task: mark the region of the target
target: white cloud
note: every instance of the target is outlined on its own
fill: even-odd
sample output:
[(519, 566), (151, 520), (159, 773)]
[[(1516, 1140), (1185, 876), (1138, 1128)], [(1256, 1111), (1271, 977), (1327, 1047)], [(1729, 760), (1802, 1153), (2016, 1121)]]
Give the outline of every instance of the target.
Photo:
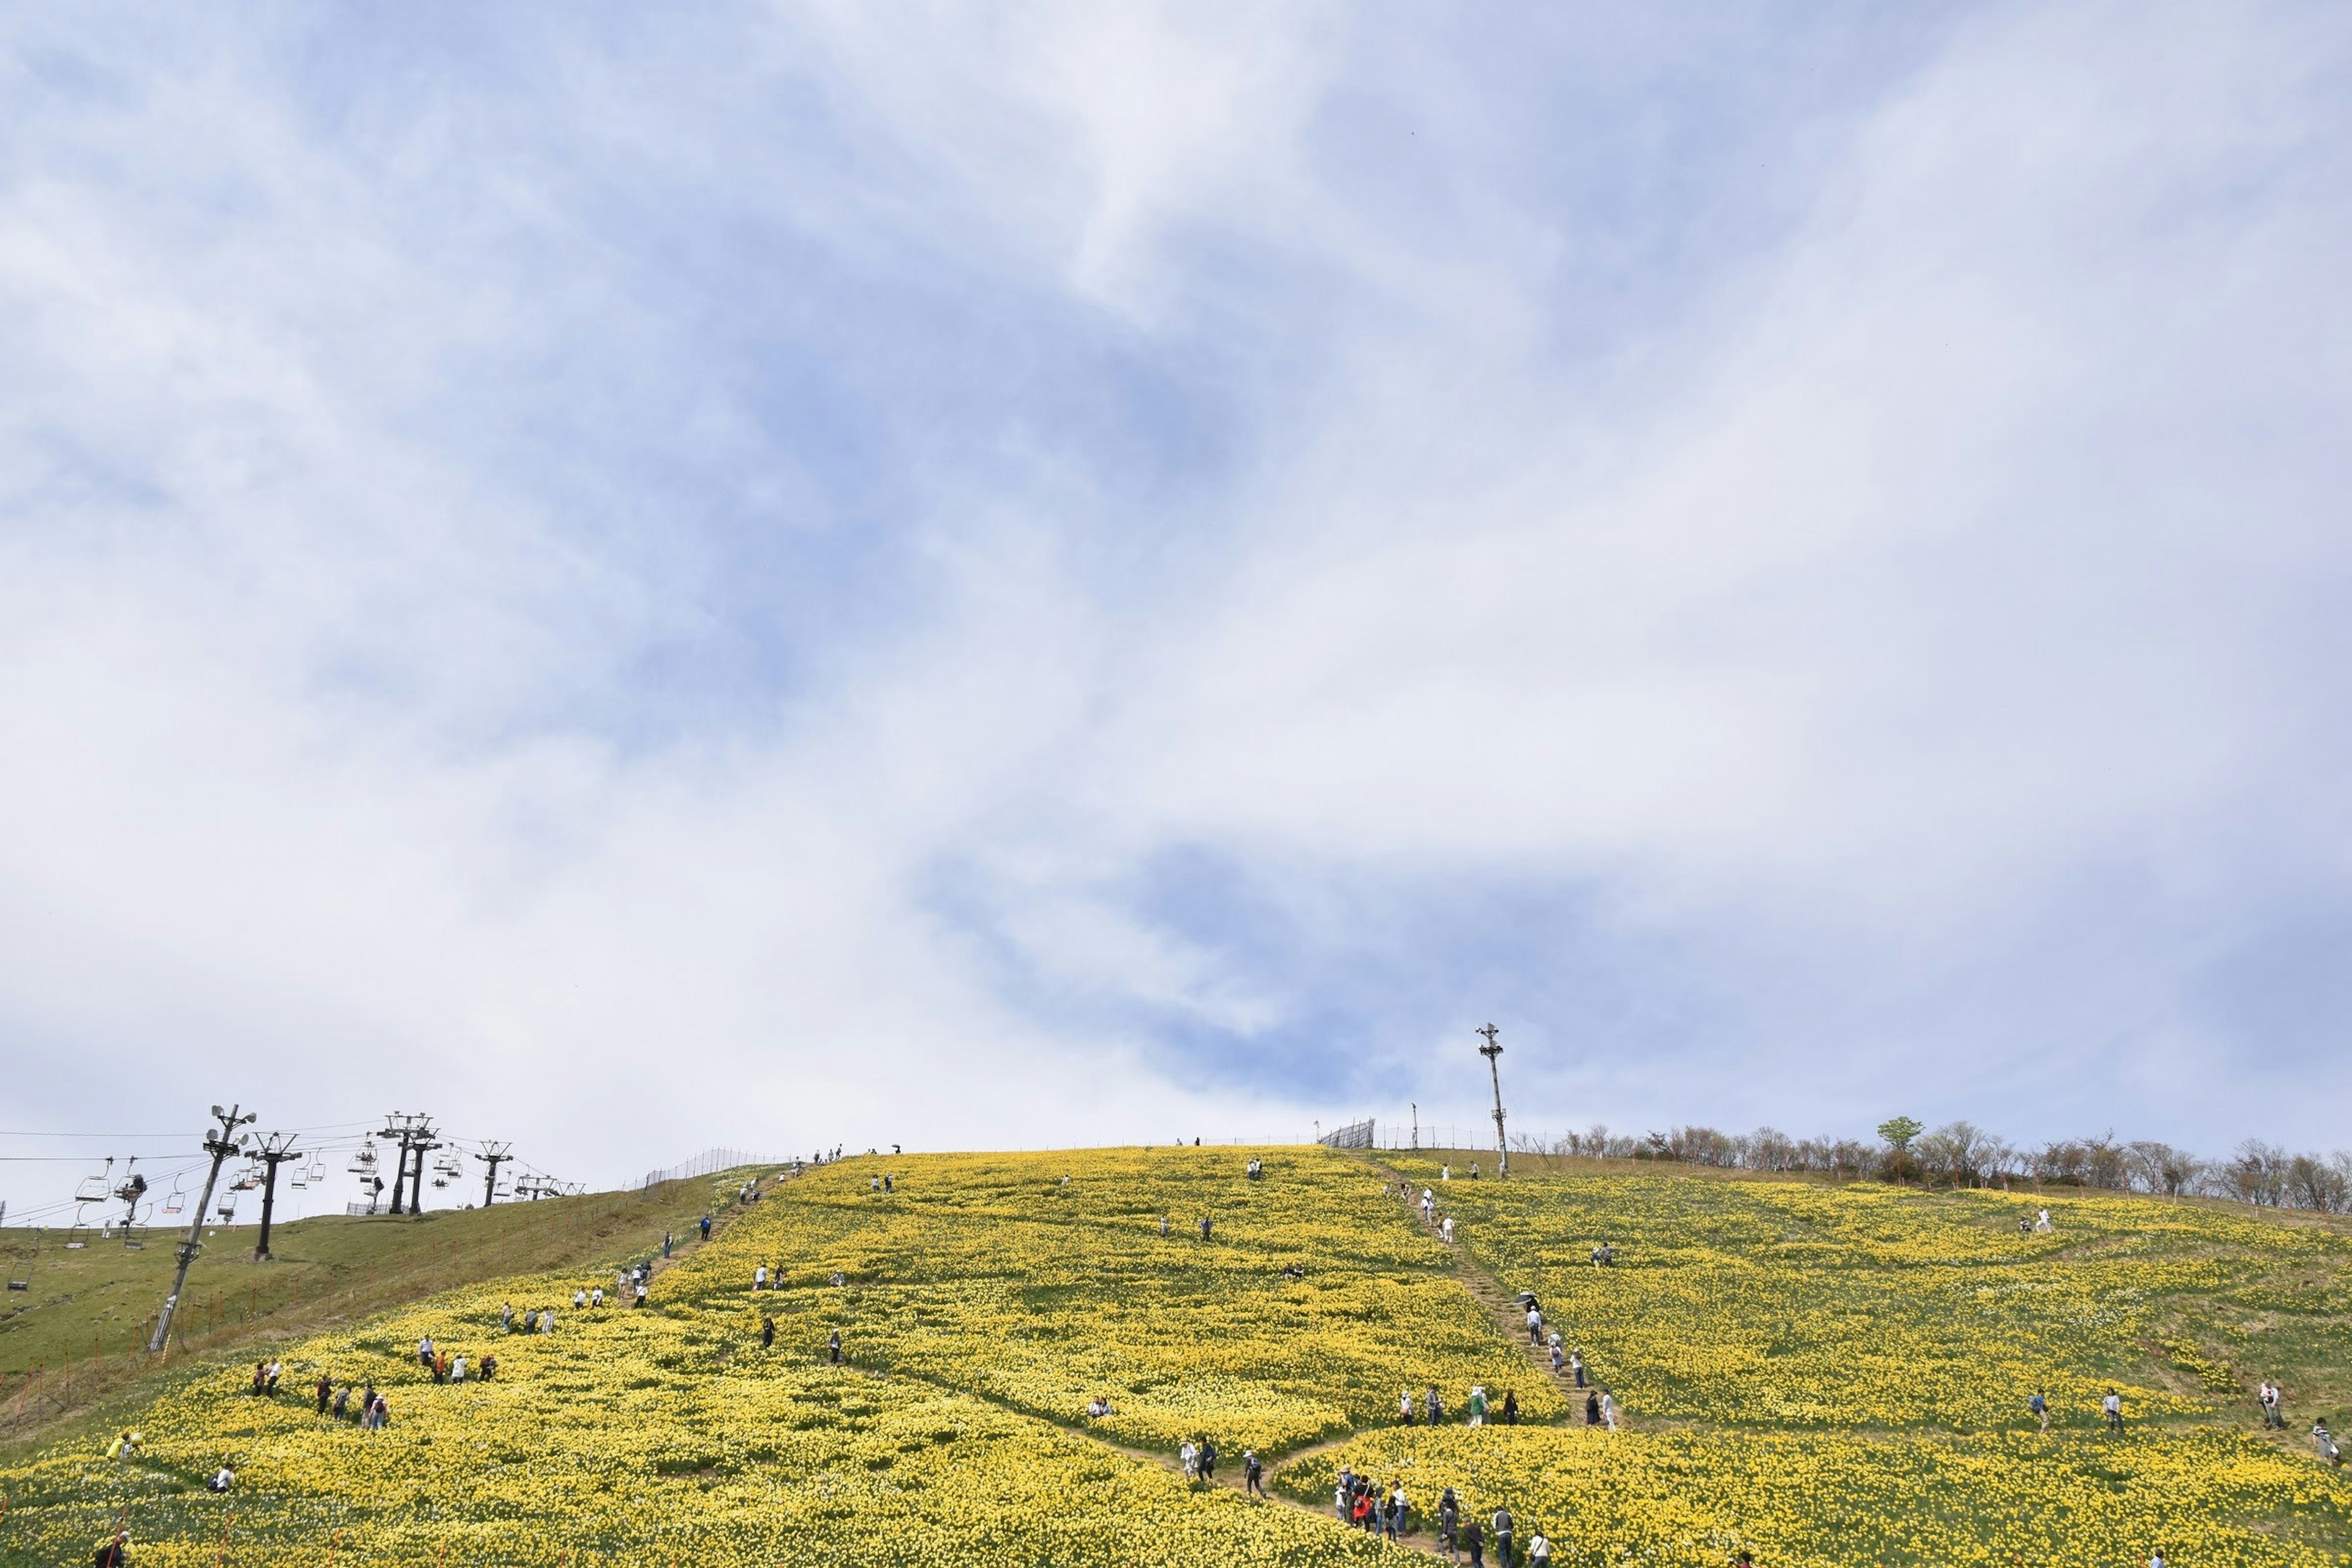
[[(56, 1114), (104, 1083), (149, 1121), (236, 1092), (331, 1120), (415, 1102), (605, 1177), (716, 1142), (1024, 1142), (1284, 1129), (1318, 1110), (1262, 1077), (1171, 1089), (1144, 1017), (1268, 1036), (1346, 1005), (1138, 896), (1156, 857), (1196, 847), (1259, 872), (1302, 950), (1395, 947), (1349, 887), (1495, 880), (1576, 890), (1611, 937), (1689, 967), (1625, 976), (1625, 1067), (1528, 1045), (1513, 1065), (1607, 1117), (1847, 1118), (1917, 1085), (1988, 1122), (2095, 1114), (2119, 1056), (2132, 1108), (2210, 1142), (2251, 1101), (2167, 1102), (2248, 1047), (2197, 998), (2216, 952), (2292, 902), (2339, 899), (2347, 849), (2326, 598), (2347, 563), (2335, 518), (2345, 400), (2338, 26), (2291, 14), (1988, 13), (1851, 124), (1803, 222), (1770, 248), (1695, 257), (1681, 302), (1609, 356), (1562, 357), (1549, 342), (1562, 215), (1497, 176), (1449, 200), (1446, 231), (1366, 203), (1309, 143), (1360, 58), (1332, 16), (1071, 12), (919, 19), (854, 8), (740, 25), (742, 68), (696, 88), (719, 35), (667, 36), (627, 59), (573, 38), (526, 108), (454, 79), (415, 116), (321, 130), (265, 56), (168, 37), (101, 99), (25, 110), (0, 208), (0, 938), (24, 958), (0, 973), (20, 1114)], [(1259, 329), (1283, 334), (1216, 409), (1246, 433), (1212, 492), (1170, 499), (997, 397), (987, 346), (1051, 331), (1190, 373), (1186, 344)], [(869, 394), (888, 432), (841, 461), (965, 453), (863, 513), (784, 439)], [(852, 287), (913, 278), (995, 328), (951, 389)], [(732, 355), (848, 354), (861, 374), (777, 407), (711, 367)], [(738, 586), (719, 509), (814, 542), (774, 596)], [(1451, 1028), (1449, 976), (1402, 973), (1408, 1038)], [(1471, 83), (1459, 102), (1417, 82), (1433, 129), (1496, 149)], [(694, 660), (778, 641), (789, 679), (719, 679)], [(1683, 993), (1710, 997), (1702, 1043), (1643, 1033)], [(722, 133), (803, 90), (801, 139)], [(716, 479), (707, 489), (599, 448), (605, 433)], [(1158, 439), (1150, 402), (1099, 416), (1108, 439)], [(1459, 1094), (1375, 1051), (1399, 1097)], [(1573, 967), (1537, 932), (1493, 965)]]

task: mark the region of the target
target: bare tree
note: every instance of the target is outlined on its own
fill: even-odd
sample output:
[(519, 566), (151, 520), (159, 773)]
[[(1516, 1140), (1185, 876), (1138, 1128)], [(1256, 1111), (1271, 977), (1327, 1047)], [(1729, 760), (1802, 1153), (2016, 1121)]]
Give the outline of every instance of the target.
[(2261, 1206), (2276, 1206), (2284, 1196), (2288, 1159), (2284, 1151), (2257, 1139), (2248, 1138), (2240, 1144), (2234, 1158), (2224, 1167), (2222, 1173), (2231, 1194), (2251, 1205)]
[(2347, 1172), (2346, 1159), (2340, 1152), (2334, 1163), (2317, 1154), (2297, 1154), (2286, 1163), (2284, 1173), (2284, 1200), (2297, 1207), (2326, 1213), (2342, 1212), (2352, 1205), (2352, 1172)]
[(2176, 1199), (2197, 1182), (2205, 1168), (2204, 1163), (2187, 1151), (2156, 1141), (2135, 1141), (2128, 1147), (2135, 1181), (2141, 1190)]

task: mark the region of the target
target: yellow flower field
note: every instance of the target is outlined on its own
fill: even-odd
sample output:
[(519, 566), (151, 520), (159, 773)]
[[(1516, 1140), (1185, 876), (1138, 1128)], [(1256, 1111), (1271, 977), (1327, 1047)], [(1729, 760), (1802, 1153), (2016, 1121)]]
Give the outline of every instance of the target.
[[(1553, 1321), (1580, 1342), (1595, 1371), (1633, 1415), (1769, 1426), (2026, 1429), (2029, 1395), (2044, 1388), (2062, 1425), (2095, 1426), (2101, 1394), (2116, 1386), (2131, 1419), (2210, 1419), (2227, 1395), (2301, 1360), (2352, 1363), (2352, 1328), (2340, 1290), (2352, 1244), (2337, 1234), (2146, 1199), (2051, 1198), (1974, 1191), (1929, 1194), (1868, 1183), (1845, 1186), (1656, 1174), (1444, 1183), (1465, 1244), (1510, 1288), (1538, 1290)], [(2308, 1329), (2309, 1343), (2262, 1347), (2231, 1300), (2252, 1291)], [(2021, 1234), (2016, 1221), (2047, 1205), (2053, 1231)], [(1614, 1268), (1591, 1267), (1591, 1247), (1605, 1240), (1617, 1250)], [(1416, 1183), (1435, 1178), (1436, 1163), (1399, 1163)]]
[[(859, 1363), (943, 1378), (1052, 1420), (1075, 1421), (1093, 1396), (1108, 1396), (1117, 1414), (1097, 1427), (1120, 1441), (1168, 1450), (1186, 1436), (1211, 1435), (1230, 1452), (1279, 1449), (1393, 1418), (1400, 1392), (1436, 1386), (1456, 1406), (1473, 1384), (1515, 1390), (1530, 1419), (1559, 1413), (1563, 1402), (1460, 1288), (1447, 1250), (1380, 1194), (1361, 1166), (1336, 1156), (1265, 1150), (1265, 1179), (1244, 1179), (1249, 1151), (1176, 1149), (849, 1163), (795, 1181), (663, 1282), (661, 1298), (777, 1317), (780, 1332), (805, 1345), (839, 1328)], [(752, 1274), (761, 1263), (781, 1267), (786, 1289), (755, 1292)], [(877, 1170), (892, 1170), (895, 1192), (869, 1188)], [(1205, 1244), (1196, 1227), (1203, 1214), (1213, 1223)]]
[[(147, 1457), (126, 1466), (83, 1452), (54, 1455), (7, 1476), (6, 1561), (80, 1563), (125, 1507), (142, 1564), (212, 1564), (226, 1524), (235, 1563), (319, 1564), (340, 1534), (341, 1561), (535, 1564), (683, 1561), (774, 1563), (1347, 1563), (1381, 1556), (1382, 1551), (1293, 1510), (1245, 1504), (1229, 1492), (1188, 1493), (1177, 1477), (982, 1400), (914, 1379), (828, 1366), (808, 1352), (763, 1356), (743, 1346), (740, 1319), (682, 1307), (568, 1314), (551, 1336), (499, 1334), (499, 1294), (481, 1292), (310, 1343), (287, 1358), (289, 1386), (315, 1381), (318, 1370), (373, 1381), (389, 1394), (393, 1421), (380, 1433), (316, 1415), (305, 1389), (257, 1399), (243, 1368), (227, 1368), (196, 1381), (142, 1416)], [(501, 1363), (496, 1382), (435, 1386), (411, 1353), (425, 1332), (447, 1348), (494, 1349)], [(215, 1499), (199, 1483), (224, 1461), (240, 1472), (233, 1496)], [(556, 1281), (519, 1297), (551, 1300)]]
[(1801, 1568), (1866, 1568), (1879, 1563), (2125, 1568), (2160, 1548), (2168, 1563), (2211, 1568), (2318, 1568), (2341, 1563), (2352, 1524), (2352, 1489), (2337, 1473), (2243, 1435), (2208, 1430), (2131, 1436), (1867, 1438), (1822, 1434), (1636, 1432), (1552, 1428), (1504, 1431), (1452, 1428), (1378, 1434), (1314, 1456), (1285, 1473), (1280, 1485), (1301, 1502), (1324, 1503), (1344, 1463), (1430, 1507), (1449, 1485), (1476, 1516), (1508, 1505), (1526, 1541), (1536, 1527), (1551, 1535), (1555, 1563), (1602, 1564), (1633, 1560), (1676, 1568), (1719, 1568), (1746, 1548), (1761, 1563)]
[[(1251, 1150), (1088, 1152), (856, 1160), (777, 1184), (656, 1277), (646, 1309), (570, 1307), (593, 1279), (522, 1279), (468, 1289), (285, 1348), (285, 1393), (247, 1393), (249, 1367), (200, 1368), (141, 1415), (147, 1452), (127, 1463), (90, 1452), (90, 1443), (1, 1469), (0, 1565), (79, 1563), (125, 1515), (148, 1564), (575, 1563), (1337, 1565), (1430, 1545), (1425, 1521), (1440, 1488), (1459, 1487), (1471, 1508), (1506, 1505), (1559, 1542), (1559, 1562), (1727, 1566), (1743, 1548), (1761, 1564), (2352, 1564), (2352, 1491), (2297, 1435), (2257, 1431), (2242, 1390), (2284, 1358), (2298, 1427), (2346, 1361), (2346, 1241), (2326, 1228), (2114, 1198), (2052, 1202), (2056, 1232), (2020, 1236), (2018, 1199), (1669, 1174), (1444, 1183), (1462, 1247), (1435, 1238), (1372, 1161), (1318, 1150), (1265, 1150), (1266, 1180), (1243, 1174)], [(1631, 1429), (1600, 1433), (1470, 1289), (1484, 1264), (1505, 1291), (1532, 1287), (1626, 1405)], [(1420, 1510), (1405, 1549), (1341, 1528), (1328, 1516), (1340, 1464), (1402, 1483)], [(308, 1388), (326, 1371), (338, 1384), (373, 1382), (394, 1419), (380, 1433), (315, 1413)], [(417, 1364), (419, 1337), (501, 1363), (495, 1382), (437, 1386)], [(1215, 1489), (1191, 1489), (1165, 1459), (1181, 1437), (1207, 1436), (1224, 1452)], [(1473, 1382), (1519, 1393), (1526, 1426), (1459, 1425)], [(1456, 1419), (1442, 1429), (1394, 1426), (1397, 1394), (1435, 1384)], [(1275, 1502), (1231, 1490), (1243, 1449), (1297, 1456), (1273, 1473)], [(2120, 1438), (2099, 1429), (2094, 1395), (2110, 1381), (2127, 1391), (2131, 1424)], [(550, 1334), (503, 1331), (499, 1310), (557, 1305)], [(2030, 1430), (2024, 1392), (2045, 1384), (2060, 1404), (2057, 1431)], [(226, 1498), (201, 1480), (226, 1461), (239, 1474)], [(1620, 1250), (1614, 1268), (1585, 1260), (1607, 1238)], [(848, 1364), (834, 1366), (824, 1347), (839, 1331)]]

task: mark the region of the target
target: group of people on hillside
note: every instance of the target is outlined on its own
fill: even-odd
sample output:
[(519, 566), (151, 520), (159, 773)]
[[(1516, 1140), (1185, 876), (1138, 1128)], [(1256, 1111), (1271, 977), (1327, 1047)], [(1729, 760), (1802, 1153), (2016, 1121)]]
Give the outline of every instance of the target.
[[(1507, 1506), (1499, 1506), (1486, 1520), (1468, 1514), (1455, 1489), (1448, 1486), (1439, 1497), (1434, 1519), (1437, 1549), (1450, 1562), (1466, 1562), (1475, 1568), (1485, 1568), (1490, 1542), (1496, 1568), (1515, 1568), (1518, 1561), (1519, 1525)], [(1412, 1506), (1400, 1479), (1382, 1486), (1344, 1466), (1338, 1476), (1333, 1500), (1335, 1514), (1341, 1523), (1369, 1531), (1393, 1542), (1410, 1531), (1413, 1525)], [(1552, 1560), (1552, 1543), (1539, 1528), (1528, 1536), (1524, 1561), (1533, 1568), (1545, 1568)]]
[(468, 1358), (462, 1352), (451, 1353), (446, 1348), (436, 1346), (429, 1334), (420, 1340), (418, 1352), (419, 1363), (436, 1384), (464, 1384), (470, 1377), (479, 1381), (491, 1381), (495, 1376), (499, 1363), (494, 1354), (485, 1354), (469, 1366)]
[(502, 1305), (499, 1320), (501, 1331), (509, 1332), (549, 1334), (553, 1332), (556, 1316), (553, 1307), (529, 1309), (518, 1319), (510, 1303)]
[[(1519, 1410), (1515, 1390), (1506, 1390), (1498, 1405), (1492, 1401), (1483, 1384), (1472, 1385), (1465, 1404), (1466, 1424), (1474, 1428), (1485, 1426), (1491, 1417), (1507, 1426), (1517, 1426)], [(1426, 1391), (1423, 1407), (1428, 1426), (1442, 1425), (1445, 1415), (1445, 1405), (1436, 1388), (1432, 1384)], [(1410, 1426), (1415, 1423), (1415, 1398), (1410, 1388), (1401, 1393), (1398, 1408), (1400, 1424)]]

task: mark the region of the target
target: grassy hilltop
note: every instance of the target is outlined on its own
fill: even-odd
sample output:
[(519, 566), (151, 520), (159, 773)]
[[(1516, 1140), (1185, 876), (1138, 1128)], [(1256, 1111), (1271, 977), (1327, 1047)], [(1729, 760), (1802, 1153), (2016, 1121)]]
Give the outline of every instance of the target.
[[(1547, 1530), (1558, 1562), (1724, 1565), (1743, 1547), (1761, 1563), (2109, 1563), (2337, 1564), (2352, 1559), (2352, 1488), (2299, 1435), (2340, 1395), (2352, 1351), (2351, 1242), (2331, 1226), (2110, 1196), (2052, 1201), (2053, 1234), (2020, 1235), (2022, 1197), (1582, 1172), (1443, 1183), (1434, 1159), (1381, 1161), (1312, 1149), (1159, 1149), (851, 1160), (780, 1183), (656, 1276), (649, 1308), (572, 1311), (570, 1296), (662, 1227), (616, 1222), (602, 1257), (529, 1251), (382, 1311), (338, 1311), (278, 1341), (289, 1393), (248, 1394), (249, 1344), (205, 1352), (135, 1392), (147, 1454), (115, 1464), (84, 1428), (1, 1466), (0, 1563), (82, 1563), (114, 1519), (128, 1517), (140, 1563), (326, 1562), (906, 1563), (1333, 1563), (1423, 1552), (1439, 1488)], [(1530, 1289), (1626, 1413), (1622, 1431), (1598, 1431), (1527, 1342), (1508, 1303)], [(1341, 1464), (1407, 1489), (1420, 1531), (1395, 1548), (1331, 1522), (1330, 1485)], [(317, 1415), (304, 1392), (321, 1373), (387, 1391), (394, 1421), (379, 1433)], [(436, 1386), (414, 1355), (425, 1332), (447, 1348), (499, 1357), (497, 1382)], [(1191, 1489), (1168, 1466), (1177, 1442), (1198, 1435), (1223, 1450), (1215, 1487)], [(1460, 1424), (1470, 1385), (1517, 1394), (1520, 1426)], [(2290, 1388), (2290, 1433), (2263, 1433), (2247, 1390), (2271, 1373)], [(1437, 1386), (1451, 1409), (1443, 1427), (1396, 1426), (1397, 1394)], [(552, 1334), (501, 1333), (504, 1306), (560, 1308)], [(1234, 1491), (1244, 1447), (1269, 1462), (1271, 1502)], [(1458, 1227), (1447, 1247), (1404, 1195), (1427, 1184)], [(686, 1185), (668, 1204), (682, 1220), (740, 1177)], [(2126, 1394), (2126, 1431), (2107, 1435), (2095, 1399), (2111, 1384)], [(2023, 1411), (2032, 1387), (2048, 1387), (2060, 1418), (2045, 1438)], [(388, 1250), (460, 1217), (377, 1228)], [(199, 1484), (225, 1459), (240, 1470), (226, 1499)], [(1600, 1239), (1616, 1245), (1616, 1268), (1589, 1265)]]

